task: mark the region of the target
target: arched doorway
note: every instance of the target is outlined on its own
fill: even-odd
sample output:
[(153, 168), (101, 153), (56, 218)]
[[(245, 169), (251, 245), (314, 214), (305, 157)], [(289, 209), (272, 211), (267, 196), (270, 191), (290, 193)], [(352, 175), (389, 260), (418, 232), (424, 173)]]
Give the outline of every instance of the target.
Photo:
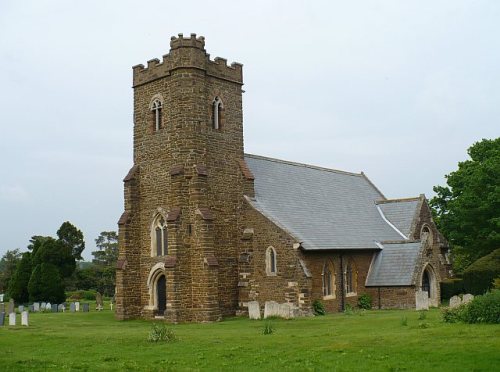
[(431, 290), (429, 274), (427, 270), (425, 270), (422, 276), (422, 291), (426, 291), (428, 293), (428, 297), (431, 298)]
[(420, 286), (422, 291), (427, 291), (429, 300), (429, 305), (436, 307), (439, 305), (439, 297), (438, 299), (439, 294), (437, 286), (438, 284), (438, 279), (431, 265), (428, 264), (423, 271), (421, 277), (421, 281)]
[(165, 275), (161, 275), (158, 279), (156, 284), (157, 300), (157, 308), (158, 314), (159, 316), (163, 316), (165, 312), (166, 308), (166, 303), (167, 299), (166, 292), (166, 280)]

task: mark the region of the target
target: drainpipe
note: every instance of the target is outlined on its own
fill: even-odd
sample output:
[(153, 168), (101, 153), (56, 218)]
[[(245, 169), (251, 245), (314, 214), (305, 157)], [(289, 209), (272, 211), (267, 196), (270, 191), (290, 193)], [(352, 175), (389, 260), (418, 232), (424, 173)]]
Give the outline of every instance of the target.
[(378, 308), (380, 311), (381, 307), (381, 290), (379, 286), (378, 288)]
[(340, 283), (341, 291), (340, 289), (341, 297), (341, 311), (343, 312), (345, 309), (345, 303), (344, 284), (344, 277), (343, 260), (343, 256), (344, 255), (340, 254), (340, 270), (341, 278)]

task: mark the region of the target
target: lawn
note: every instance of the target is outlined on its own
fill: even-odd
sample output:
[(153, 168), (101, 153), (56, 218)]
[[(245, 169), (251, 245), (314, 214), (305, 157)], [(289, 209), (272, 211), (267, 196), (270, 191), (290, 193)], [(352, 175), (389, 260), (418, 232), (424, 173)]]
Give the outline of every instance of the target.
[(426, 313), (425, 319), (419, 319), (420, 313), (413, 311), (367, 311), (350, 315), (336, 314), (320, 317), (289, 320), (271, 320), (274, 332), (268, 335), (262, 334), (266, 321), (252, 321), (242, 318), (231, 318), (218, 323), (170, 325), (179, 340), (171, 343), (151, 343), (146, 340), (153, 323), (145, 321), (116, 321), (110, 311), (83, 313), (31, 313), (30, 327), (0, 327), (0, 371), (41, 370), (168, 370), (177, 371), (222, 370), (241, 371), (254, 370), (333, 371), (488, 371), (500, 370), (500, 325), (445, 324), (440, 320), (440, 310), (435, 309)]

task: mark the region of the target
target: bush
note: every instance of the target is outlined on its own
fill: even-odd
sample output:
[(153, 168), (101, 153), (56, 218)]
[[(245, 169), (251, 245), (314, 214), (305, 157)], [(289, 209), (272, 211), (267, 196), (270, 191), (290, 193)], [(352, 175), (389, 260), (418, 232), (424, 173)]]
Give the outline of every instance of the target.
[(275, 329), (270, 321), (266, 321), (266, 322), (263, 329), (263, 335), (268, 335), (273, 333)]
[(323, 303), (319, 300), (315, 300), (313, 303), (313, 310), (315, 315), (325, 315), (326, 313), (326, 311)]
[(452, 279), (446, 280), (440, 283), (441, 289), (441, 300), (448, 300), (453, 296), (465, 293), (464, 289), (463, 280), (458, 278), (454, 279)]
[(365, 293), (364, 292), (358, 299), (358, 307), (362, 309), (369, 310), (371, 310), (372, 306), (372, 297), (369, 295)]
[(476, 296), (470, 303), (451, 309), (446, 307), (443, 311), (443, 321), (449, 323), (461, 322), (470, 323), (500, 323), (500, 290), (494, 290), (486, 294)]
[(344, 313), (347, 315), (352, 315), (354, 314), (354, 310), (352, 306), (349, 304), (345, 304)]
[(402, 317), (400, 322), (402, 326), (406, 326), (408, 325), (408, 321), (406, 316), (404, 316)]
[(148, 341), (151, 342), (157, 342), (161, 341), (166, 342), (172, 342), (177, 340), (177, 338), (173, 330), (169, 328), (168, 328), (163, 324), (153, 324), (153, 326), (148, 336)]
[(471, 293), (475, 295), (480, 295), (493, 288), (494, 279), (500, 277), (500, 248), (491, 253), (479, 259), (469, 266), (464, 272), (463, 277), (464, 289), (466, 293)]

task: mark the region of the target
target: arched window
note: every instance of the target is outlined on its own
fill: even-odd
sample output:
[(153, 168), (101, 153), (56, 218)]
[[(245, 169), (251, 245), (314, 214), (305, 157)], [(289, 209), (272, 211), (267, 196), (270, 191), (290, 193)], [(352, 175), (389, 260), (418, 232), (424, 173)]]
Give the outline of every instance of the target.
[(163, 216), (159, 215), (155, 220), (153, 224), (152, 239), (152, 256), (162, 256), (168, 254), (168, 235), (167, 226), (165, 220)]
[(162, 111), (163, 105), (160, 99), (156, 98), (157, 99), (154, 99), (151, 105), (151, 109), (153, 117), (154, 129), (156, 131), (160, 130), (162, 127)]
[(335, 297), (335, 281), (334, 270), (333, 266), (331, 262), (325, 262), (323, 269), (322, 277), (323, 295), (325, 297)]
[(344, 283), (346, 295), (355, 295), (356, 293), (357, 281), (357, 272), (353, 262), (349, 259), (347, 262), (344, 273)]
[(266, 273), (271, 276), (276, 275), (277, 271), (276, 252), (273, 247), (270, 246), (266, 251)]
[(223, 105), (222, 101), (219, 97), (215, 97), (215, 98), (212, 105), (213, 105), (213, 111), (212, 115), (213, 119), (213, 129), (219, 130), (221, 126), (222, 122), (222, 113), (224, 108)]

